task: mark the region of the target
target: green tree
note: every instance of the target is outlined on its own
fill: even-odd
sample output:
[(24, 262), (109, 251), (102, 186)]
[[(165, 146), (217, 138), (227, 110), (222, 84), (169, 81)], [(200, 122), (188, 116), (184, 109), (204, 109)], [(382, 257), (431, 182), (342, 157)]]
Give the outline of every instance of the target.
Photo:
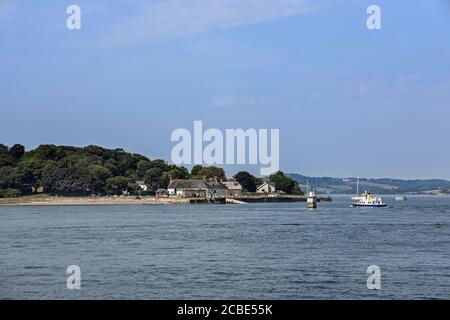
[(47, 161), (42, 169), (40, 183), (43, 188), (44, 188), (45, 192), (54, 193), (59, 193), (58, 185), (63, 178), (64, 180), (64, 169), (57, 166), (57, 161)]
[(0, 197), (8, 198), (12, 198), (19, 197), (22, 195), (21, 191), (17, 189), (7, 188), (8, 189), (0, 190)]
[(98, 165), (92, 165), (88, 167), (88, 169), (92, 180), (91, 183), (91, 188), (92, 192), (97, 194), (99, 193), (103, 193), (106, 186), (106, 180), (112, 177), (112, 175), (110, 171), (106, 168), (102, 166)]
[(208, 178), (212, 178), (216, 177), (220, 179), (226, 179), (225, 172), (223, 168), (221, 168), (214, 166), (209, 166), (207, 167), (203, 167), (200, 169), (193, 170), (197, 174), (192, 174), (196, 177), (194, 178), (204, 177)]
[(0, 166), (0, 189), (6, 189), (12, 186), (13, 184), (13, 179), (14, 181), (13, 174), (14, 168), (10, 166)]
[(77, 164), (64, 170), (64, 176), (62, 180), (58, 183), (59, 189), (64, 193), (76, 195), (87, 195), (92, 193), (93, 189), (91, 176), (88, 168), (81, 162)]
[(170, 181), (169, 174), (166, 172), (164, 172), (160, 178), (158, 182), (160, 188), (164, 188), (164, 189), (168, 187)]
[(16, 162), (14, 158), (12, 157), (7, 153), (0, 153), (0, 167), (11, 166), (15, 166)]
[(59, 147), (55, 145), (41, 145), (36, 148), (37, 149), (32, 150), (26, 154), (28, 158), (33, 158), (38, 159), (43, 161), (50, 160), (54, 161), (58, 161), (64, 157), (66, 156), (69, 147)]
[(109, 159), (104, 162), (104, 167), (108, 169), (112, 174), (113, 176), (117, 176), (119, 172), (118, 167), (117, 161), (114, 159)]
[(270, 176), (269, 179), (271, 182), (275, 183), (276, 187), (277, 190), (281, 190), (287, 193), (288, 194), (303, 194), (297, 182), (294, 180), (288, 177), (287, 178), (281, 170)]
[(9, 152), (9, 148), (6, 146), (2, 144), (0, 144), (0, 169), (1, 167), (10, 166), (14, 166), (16, 161), (10, 154)]
[(137, 169), (136, 171), (139, 178), (139, 179), (143, 179), (146, 172), (148, 170), (152, 168), (152, 164), (151, 161), (142, 160), (137, 163)]
[(21, 160), (18, 163), (16, 169), (16, 184), (21, 190), (24, 194), (29, 193), (32, 188), (36, 188), (41, 185), (42, 173), (43, 168), (47, 162), (36, 158), (27, 156), (23, 156)]
[(2, 144), (0, 144), (0, 154), (6, 154), (8, 153), (8, 149), (9, 149), (6, 145)]
[(191, 170), (191, 174), (194, 176), (199, 176), (201, 171), (203, 168), (203, 166), (199, 165), (194, 165)]
[(9, 153), (13, 158), (17, 160), (21, 158), (24, 154), (25, 153), (25, 149), (23, 145), (18, 144), (14, 144), (9, 150)]
[(31, 192), (33, 187), (36, 185), (36, 179), (33, 173), (33, 170), (29, 168), (15, 168), (12, 173), (12, 178), (13, 182), (11, 186), (15, 187), (16, 186), (22, 193), (26, 194)]
[(164, 171), (168, 170), (168, 166), (166, 161), (161, 159), (156, 159), (152, 161), (151, 160), (152, 168), (158, 168)]
[(159, 188), (159, 182), (163, 174), (163, 171), (159, 168), (155, 167), (147, 170), (144, 175), (144, 179), (145, 183), (151, 190), (155, 190)]
[(171, 169), (167, 172), (169, 176), (172, 179), (188, 179), (190, 176), (188, 169), (184, 167), (181, 167), (173, 166), (172, 169)]
[(126, 177), (121, 176), (117, 176), (117, 177), (108, 178), (106, 181), (106, 190), (107, 194), (112, 195), (120, 195), (124, 193), (124, 192), (128, 192), (129, 186), (133, 184), (134, 182), (130, 179)]
[(131, 169), (127, 169), (125, 173), (125, 176), (133, 180), (134, 181), (140, 180), (140, 179), (137, 174), (136, 171), (137, 170)]
[(130, 194), (135, 195), (139, 195), (141, 191), (141, 189), (139, 185), (137, 183), (133, 182), (129, 182), (127, 190)]
[(257, 187), (255, 181), (255, 177), (248, 172), (246, 171), (242, 171), (237, 173), (234, 177), (239, 184), (241, 184), (244, 189), (245, 190), (249, 192), (255, 192)]

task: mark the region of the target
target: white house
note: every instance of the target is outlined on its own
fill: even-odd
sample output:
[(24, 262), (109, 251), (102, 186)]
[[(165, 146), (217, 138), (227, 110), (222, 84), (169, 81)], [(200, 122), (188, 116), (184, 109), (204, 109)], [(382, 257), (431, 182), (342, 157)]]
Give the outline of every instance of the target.
[(236, 181), (234, 180), (232, 181), (223, 181), (222, 184), (223, 184), (227, 187), (228, 191), (228, 196), (233, 197), (238, 197), (242, 196), (243, 192), (243, 186)]
[(136, 181), (136, 184), (140, 187), (141, 191), (147, 191), (148, 189), (147, 184), (146, 186), (145, 181)]
[(220, 181), (216, 178), (214, 179), (210, 179), (206, 182), (208, 186), (208, 191), (207, 197), (210, 198), (226, 198), (228, 195), (228, 188)]
[(276, 191), (276, 189), (275, 184), (266, 180), (265, 179), (264, 183), (258, 186), (256, 192), (259, 193), (271, 193)]
[(185, 198), (197, 197), (198, 198), (224, 198), (227, 196), (228, 190), (226, 186), (216, 179), (212, 179), (206, 180), (207, 179), (198, 180), (184, 180), (179, 179), (175, 180), (171, 180), (167, 189), (170, 196), (177, 196)]

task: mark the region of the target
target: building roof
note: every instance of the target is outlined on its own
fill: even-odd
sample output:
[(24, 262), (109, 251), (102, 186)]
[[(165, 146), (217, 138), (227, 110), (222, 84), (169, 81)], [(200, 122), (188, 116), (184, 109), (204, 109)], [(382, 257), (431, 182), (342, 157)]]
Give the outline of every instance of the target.
[(269, 185), (274, 188), (276, 188), (276, 187), (275, 183), (267, 181), (264, 182), (264, 183), (258, 186), (257, 185), (257, 189), (259, 189), (268, 184)]
[(174, 179), (176, 180), (171, 180), (168, 186), (168, 189), (176, 189), (174, 188), (181, 189), (195, 188), (198, 189), (206, 189), (207, 187), (206, 182), (203, 180), (188, 180)]
[(141, 185), (145, 185), (145, 181), (136, 181), (136, 184)]
[(215, 180), (211, 179), (206, 182), (209, 188), (220, 189), (228, 190), (226, 189), (228, 189), (222, 182)]
[(225, 181), (221, 183), (224, 184), (228, 189), (233, 190), (241, 190), (243, 189), (241, 184), (240, 184), (236, 181)]
[(223, 184), (221, 182), (210, 179), (211, 180), (185, 180), (177, 179), (175, 180), (171, 180), (168, 186), (168, 189), (227, 189), (227, 187)]

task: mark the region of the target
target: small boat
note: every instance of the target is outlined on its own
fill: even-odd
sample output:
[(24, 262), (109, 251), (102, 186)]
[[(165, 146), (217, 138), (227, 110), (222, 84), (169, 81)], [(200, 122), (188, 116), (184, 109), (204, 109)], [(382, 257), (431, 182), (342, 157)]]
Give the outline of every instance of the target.
[(368, 192), (366, 191), (358, 197), (353, 197), (352, 200), (352, 206), (355, 207), (385, 207), (388, 205), (379, 197), (374, 197)]
[(399, 201), (407, 201), (407, 199), (405, 195), (401, 196), (396, 196), (395, 195), (394, 200)]

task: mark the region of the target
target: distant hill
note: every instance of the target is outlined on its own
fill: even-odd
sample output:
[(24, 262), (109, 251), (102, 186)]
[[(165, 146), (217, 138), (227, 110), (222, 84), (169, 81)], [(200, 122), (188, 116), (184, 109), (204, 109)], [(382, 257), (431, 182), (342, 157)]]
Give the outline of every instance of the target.
[[(441, 179), (407, 180), (383, 178), (384, 179), (375, 179), (359, 178), (359, 182), (360, 192), (367, 190), (374, 193), (383, 194), (450, 194), (450, 181)], [(316, 189), (318, 193), (339, 194), (356, 194), (356, 178), (309, 177), (298, 174), (285, 174), (289, 177), (295, 180), (301, 185), (302, 189), (306, 186), (307, 182)]]

